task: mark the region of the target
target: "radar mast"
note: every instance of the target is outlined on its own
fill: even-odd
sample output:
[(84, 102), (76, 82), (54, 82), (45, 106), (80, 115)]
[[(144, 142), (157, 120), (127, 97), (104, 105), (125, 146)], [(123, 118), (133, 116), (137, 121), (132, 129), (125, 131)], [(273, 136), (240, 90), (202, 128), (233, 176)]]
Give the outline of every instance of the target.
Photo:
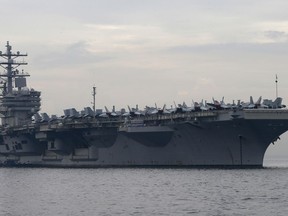
[[(7, 71), (1, 74), (0, 73), (1, 82), (3, 90), (2, 91), (2, 95), (11, 94), (13, 89), (13, 84), (14, 80), (16, 83), (14, 84), (18, 85), (17, 84), (21, 86), (25, 84), (24, 82), (23, 84), (24, 79), (25, 81), (27, 80), (22, 78), (29, 76), (30, 75), (22, 70), (21, 74), (17, 68), (22, 65), (27, 65), (27, 64), (24, 60), (22, 61), (16, 61), (15, 59), (22, 56), (27, 56), (27, 54), (21, 54), (18, 50), (17, 53), (12, 53), (12, 47), (9, 43), (9, 41), (7, 41), (6, 48), (6, 53), (4, 53), (0, 52), (0, 57), (1, 57), (5, 60), (0, 62), (0, 66), (6, 70)], [(19, 78), (21, 79), (16, 79)], [(19, 86), (14, 86), (17, 87)]]
[(0, 74), (0, 88), (3, 90), (0, 94), (0, 112), (2, 121), (2, 125), (9, 126), (22, 126), (28, 124), (32, 122), (32, 116), (37, 113), (40, 109), (40, 97), (41, 93), (32, 89), (28, 89), (26, 82), (26, 77), (31, 76), (23, 70), (19, 73), (18, 67), (22, 65), (27, 65), (26, 61), (16, 61), (16, 58), (21, 57), (21, 56), (26, 58), (27, 54), (22, 54), (18, 51), (15, 53), (12, 52), (12, 47), (7, 40), (6, 48), (6, 52), (4, 53), (0, 51), (0, 57), (3, 59), (0, 62), (0, 66), (4, 68), (4, 72)]

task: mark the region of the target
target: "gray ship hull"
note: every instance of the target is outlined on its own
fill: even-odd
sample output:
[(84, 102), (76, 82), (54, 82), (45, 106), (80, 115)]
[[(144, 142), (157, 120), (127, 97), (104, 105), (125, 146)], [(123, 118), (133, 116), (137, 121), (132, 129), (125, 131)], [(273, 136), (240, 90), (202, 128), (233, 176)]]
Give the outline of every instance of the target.
[(114, 106), (112, 113), (105, 107), (106, 113), (96, 111), (95, 103), (96, 87), (93, 87), (93, 110), (87, 106), (80, 113), (74, 108), (64, 110), (64, 115), (60, 118), (43, 113), (39, 114), (41, 103), (41, 92), (27, 87), (26, 78), (30, 76), (23, 71), (19, 72), (18, 67), (28, 63), (15, 60), (28, 55), (18, 52), (12, 52), (12, 46), (7, 42), (5, 52), (0, 51), (0, 65), (5, 71), (1, 73), (0, 94), (0, 116), (1, 120), (0, 133), (0, 165), (7, 166), (41, 166), (68, 167), (165, 166), (218, 166), (245, 167), (262, 166), (265, 152), (268, 146), (277, 140), (281, 134), (288, 130), (288, 111), (282, 103), (282, 98), (277, 97), (275, 101), (265, 99), (261, 105), (261, 96), (255, 104), (251, 96), (250, 103), (242, 103), (226, 105), (223, 98), (221, 103), (215, 100), (207, 106), (203, 104), (194, 103), (194, 107), (189, 107), (184, 103), (169, 109), (148, 107), (141, 111), (137, 105), (135, 109), (129, 109), (128, 113), (123, 109), (119, 112), (115, 111)]
[[(160, 121), (161, 124), (150, 126), (149, 125), (124, 127), (103, 127), (77, 128), (61, 131), (43, 131), (35, 133), (35, 139), (31, 141), (30, 148), (25, 152), (22, 144), (22, 149), (7, 150), (7, 143), (0, 145), (1, 161), (2, 165), (8, 165), (70, 167), (107, 167), (148, 166), (215, 166), (244, 167), (262, 167), (264, 155), (269, 145), (278, 139), (281, 134), (288, 130), (288, 110), (270, 112), (254, 110), (241, 113), (242, 117), (234, 119), (229, 112), (217, 113), (217, 120), (214, 116), (194, 119), (190, 116), (175, 122)], [(22, 138), (15, 132), (11, 135), (4, 135), (9, 141), (17, 135), (20, 141), (32, 134), (22, 134)], [(15, 139), (10, 145), (15, 145)]]

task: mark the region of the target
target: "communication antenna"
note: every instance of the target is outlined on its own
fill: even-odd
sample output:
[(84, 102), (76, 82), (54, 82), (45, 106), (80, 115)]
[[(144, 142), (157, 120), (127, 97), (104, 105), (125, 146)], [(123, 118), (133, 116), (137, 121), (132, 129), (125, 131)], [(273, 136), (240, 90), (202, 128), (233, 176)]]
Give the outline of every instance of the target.
[(93, 87), (92, 97), (93, 95), (93, 106), (94, 118), (96, 114), (95, 102), (96, 90), (95, 84)]
[(276, 90), (276, 98), (278, 98), (278, 78), (277, 73), (275, 78)]

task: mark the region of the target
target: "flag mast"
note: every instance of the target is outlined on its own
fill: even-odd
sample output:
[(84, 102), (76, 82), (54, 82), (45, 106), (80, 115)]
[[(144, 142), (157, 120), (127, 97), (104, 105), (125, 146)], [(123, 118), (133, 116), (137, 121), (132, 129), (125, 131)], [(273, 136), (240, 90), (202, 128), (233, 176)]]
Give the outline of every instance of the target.
[(278, 98), (278, 78), (277, 73), (275, 78), (277, 79), (275, 79), (276, 89), (276, 98)]
[(93, 107), (93, 112), (94, 114), (93, 113), (95, 119), (96, 114), (95, 100), (96, 92), (96, 88), (94, 84), (93, 89), (92, 95), (93, 97), (93, 103), (92, 101)]

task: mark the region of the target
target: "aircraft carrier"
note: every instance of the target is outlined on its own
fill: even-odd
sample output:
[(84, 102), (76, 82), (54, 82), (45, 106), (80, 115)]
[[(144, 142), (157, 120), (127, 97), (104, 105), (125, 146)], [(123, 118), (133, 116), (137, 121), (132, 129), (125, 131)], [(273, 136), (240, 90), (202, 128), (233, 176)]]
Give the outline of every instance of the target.
[(250, 103), (227, 104), (213, 100), (213, 103), (194, 103), (193, 107), (188, 107), (184, 103), (168, 110), (164, 105), (163, 109), (147, 107), (143, 112), (137, 108), (129, 109), (129, 112), (115, 110), (103, 112), (95, 109), (95, 86), (94, 90), (94, 108), (86, 107), (80, 113), (73, 108), (64, 110), (64, 115), (60, 117), (50, 116), (45, 113), (40, 113), (41, 99), (41, 93), (27, 86), (26, 79), (30, 75), (17, 68), (28, 63), (21, 61), (16, 58), (28, 56), (19, 52), (14, 53), (8, 41), (5, 52), (0, 52), (2, 72), (0, 75), (1, 79), (1, 87), (0, 110), (1, 117), (0, 140), (0, 166), (34, 166), (57, 167), (138, 167), (156, 166), (165, 167), (207, 166), (250, 167), (262, 167), (265, 152), (269, 145), (277, 141), (280, 135), (288, 130), (288, 111), (282, 104), (282, 98), (278, 98), (274, 101), (270, 100), (259, 101), (254, 103), (251, 98)]

